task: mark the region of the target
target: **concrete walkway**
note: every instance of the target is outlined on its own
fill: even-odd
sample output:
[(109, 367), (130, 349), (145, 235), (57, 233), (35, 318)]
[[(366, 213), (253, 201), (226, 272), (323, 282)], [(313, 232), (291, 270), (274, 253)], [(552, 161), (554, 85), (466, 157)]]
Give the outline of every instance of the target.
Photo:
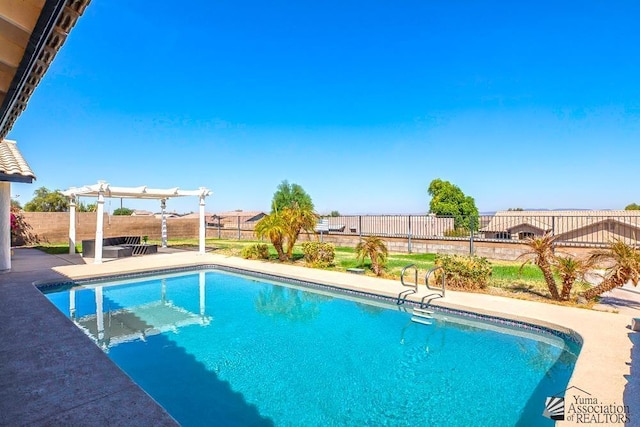
[(85, 263), (79, 256), (53, 256), (34, 249), (16, 249), (12, 261), (12, 271), (0, 274), (0, 426), (72, 425), (93, 426), (118, 425), (129, 426), (178, 425), (163, 409), (125, 374), (67, 318), (52, 305), (32, 284), (38, 281), (67, 280), (64, 276), (55, 272), (52, 268)]
[[(159, 425), (172, 423), (171, 418), (125, 376), (91, 341), (60, 313), (30, 283), (39, 280), (57, 280), (62, 277), (76, 279), (189, 265), (216, 264), (288, 277), (388, 296), (395, 298), (404, 290), (398, 282), (357, 275), (209, 254), (202, 255), (190, 252), (133, 257), (99, 264), (84, 264), (78, 256), (62, 256), (54, 257), (30, 250), (20, 250), (16, 252), (14, 272), (0, 276), (0, 342), (5, 343), (0, 351), (0, 424), (61, 424), (76, 424)], [(447, 291), (446, 298), (433, 300), (436, 305), (492, 314), (576, 332), (582, 337), (584, 344), (569, 385), (580, 388), (567, 391), (565, 399), (573, 399), (584, 390), (604, 404), (614, 403), (628, 405), (631, 420), (640, 420), (640, 392), (637, 379), (640, 357), (638, 333), (629, 330), (631, 317), (637, 317), (638, 305), (634, 302), (620, 304), (618, 312), (602, 312), (481, 294)], [(428, 292), (424, 289), (408, 299), (418, 300)], [(622, 290), (614, 297), (626, 301), (626, 293)], [(25, 256), (24, 265), (43, 267), (28, 267), (22, 272), (21, 259)], [(557, 425), (572, 425), (563, 421)], [(25, 409), (24, 401), (31, 401)], [(545, 403), (540, 402), (542, 412)]]

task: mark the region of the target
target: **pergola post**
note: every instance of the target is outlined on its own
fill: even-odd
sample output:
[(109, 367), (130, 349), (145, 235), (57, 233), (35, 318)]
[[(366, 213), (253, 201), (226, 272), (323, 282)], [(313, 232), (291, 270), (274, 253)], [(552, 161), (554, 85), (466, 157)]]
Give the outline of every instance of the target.
[(162, 248), (167, 248), (167, 228), (165, 211), (166, 209), (166, 199), (161, 199), (161, 230)]
[(69, 238), (69, 254), (75, 254), (76, 236), (76, 195), (70, 197), (70, 201), (69, 205), (70, 211), (70, 217)]
[(95, 245), (95, 255), (94, 264), (102, 264), (103, 240), (103, 226), (104, 218), (103, 220), (104, 208), (104, 191), (102, 187), (100, 187), (98, 195), (96, 212), (97, 212), (96, 232)]
[(206, 193), (202, 192), (199, 197), (199, 254), (205, 254), (205, 201)]

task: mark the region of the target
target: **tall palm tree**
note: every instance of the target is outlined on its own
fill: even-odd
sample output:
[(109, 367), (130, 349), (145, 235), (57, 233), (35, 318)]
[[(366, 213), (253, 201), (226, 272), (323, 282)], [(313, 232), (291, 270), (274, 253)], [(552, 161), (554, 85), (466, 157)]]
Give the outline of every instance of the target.
[(576, 258), (569, 256), (556, 256), (553, 261), (554, 270), (559, 274), (562, 279), (562, 290), (559, 298), (564, 301), (569, 299), (571, 290), (576, 280), (585, 280), (585, 274), (592, 268), (593, 264), (590, 258), (585, 259), (581, 258)]
[(278, 211), (265, 216), (256, 223), (255, 230), (257, 237), (261, 238), (265, 237), (269, 238), (277, 253), (280, 261), (285, 261), (288, 259), (283, 249), (283, 246), (287, 228), (282, 216)]
[(282, 209), (282, 217), (285, 224), (285, 236), (287, 241), (286, 254), (289, 259), (293, 256), (293, 248), (299, 236), (302, 231), (312, 232), (317, 222), (318, 216), (312, 209), (312, 207), (299, 206), (296, 202), (293, 207)]
[(364, 263), (364, 259), (368, 256), (371, 260), (371, 267), (374, 273), (378, 276), (382, 274), (388, 255), (388, 251), (384, 242), (378, 236), (368, 236), (358, 243), (355, 249), (357, 258), (362, 263)]
[(603, 281), (597, 286), (591, 288), (584, 293), (585, 299), (591, 299), (605, 292), (615, 288), (621, 286), (630, 281), (636, 286), (640, 280), (640, 252), (634, 245), (630, 245), (619, 239), (615, 239), (610, 243), (608, 248), (593, 251), (590, 256), (591, 263), (603, 263), (609, 266), (606, 271)]
[(554, 245), (556, 238), (549, 233), (547, 233), (541, 237), (535, 237), (527, 238), (524, 243), (529, 247), (528, 251), (520, 255), (517, 259), (524, 258), (529, 258), (521, 265), (521, 269), (527, 264), (531, 262), (538, 266), (542, 272), (552, 298), (559, 301), (560, 297), (552, 270), (552, 262), (554, 258)]

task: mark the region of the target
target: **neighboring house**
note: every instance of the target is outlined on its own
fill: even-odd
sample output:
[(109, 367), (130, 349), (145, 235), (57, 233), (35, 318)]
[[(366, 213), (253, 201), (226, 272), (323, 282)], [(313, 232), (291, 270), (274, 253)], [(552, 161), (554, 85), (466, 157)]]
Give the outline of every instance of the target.
[(602, 244), (617, 238), (629, 242), (636, 242), (640, 236), (640, 211), (610, 210), (560, 210), (556, 211), (501, 211), (496, 213), (488, 224), (479, 230), (485, 239), (503, 239), (520, 240), (532, 237), (542, 236), (546, 233), (550, 233), (557, 237), (558, 241), (570, 243), (583, 243)]
[(246, 229), (248, 228), (253, 229), (258, 221), (268, 214), (262, 211), (249, 211), (235, 210), (237, 211), (223, 212), (206, 216), (207, 226), (226, 228), (239, 228)]

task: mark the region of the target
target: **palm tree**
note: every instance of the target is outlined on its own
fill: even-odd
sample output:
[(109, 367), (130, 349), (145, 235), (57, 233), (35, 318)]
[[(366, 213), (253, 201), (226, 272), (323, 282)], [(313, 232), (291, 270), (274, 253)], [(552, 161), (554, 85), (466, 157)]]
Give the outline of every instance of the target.
[(364, 263), (364, 259), (368, 256), (371, 260), (371, 267), (374, 273), (378, 276), (382, 274), (388, 255), (388, 251), (384, 242), (378, 236), (368, 236), (358, 243), (355, 249), (356, 251), (357, 258), (362, 263)]
[(616, 239), (610, 243), (608, 248), (594, 251), (591, 254), (589, 259), (594, 263), (604, 263), (609, 265), (605, 274), (603, 281), (597, 286), (591, 288), (584, 293), (584, 297), (589, 300), (605, 292), (615, 288), (621, 286), (630, 281), (636, 286), (640, 280), (640, 252), (634, 245), (630, 245), (619, 239)]
[(551, 297), (555, 300), (559, 300), (560, 297), (552, 270), (552, 262), (554, 258), (554, 243), (557, 238), (548, 233), (540, 237), (535, 237), (527, 238), (524, 243), (529, 247), (529, 251), (522, 254), (517, 258), (529, 257), (521, 266), (521, 270), (527, 264), (532, 262), (539, 267), (542, 272), (548, 287)]
[(294, 207), (281, 209), (282, 215), (285, 225), (285, 235), (287, 242), (286, 254), (289, 259), (293, 256), (293, 248), (300, 234), (303, 230), (307, 232), (313, 231), (317, 222), (318, 216), (312, 209), (312, 207), (301, 207), (296, 203), (294, 203)]
[(258, 238), (268, 237), (269, 238), (277, 253), (280, 261), (285, 261), (288, 259), (283, 249), (283, 247), (286, 231), (286, 225), (280, 213), (276, 211), (276, 212), (265, 216), (256, 223), (255, 232)]
[(589, 259), (576, 258), (569, 256), (556, 256), (553, 261), (553, 267), (562, 279), (562, 290), (559, 298), (564, 301), (569, 299), (571, 290), (576, 280), (585, 280), (585, 274), (590, 270), (594, 263)]

